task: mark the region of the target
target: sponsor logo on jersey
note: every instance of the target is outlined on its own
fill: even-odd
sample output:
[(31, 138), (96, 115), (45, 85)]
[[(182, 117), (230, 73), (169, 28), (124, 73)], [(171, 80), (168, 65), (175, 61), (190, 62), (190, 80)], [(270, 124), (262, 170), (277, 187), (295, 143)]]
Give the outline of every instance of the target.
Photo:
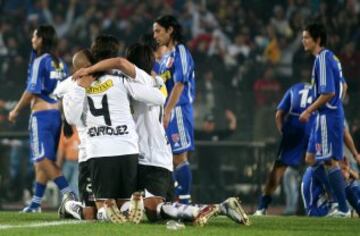
[(57, 65), (56, 65), (54, 61), (51, 61), (51, 66), (57, 70), (57, 71), (61, 71), (64, 70), (64, 66), (63, 62), (59, 62), (57, 67)]
[(113, 81), (110, 79), (107, 80), (102, 83), (98, 84), (97, 84), (86, 89), (86, 93), (91, 94), (97, 94), (102, 93), (106, 91), (112, 87), (113, 87)]
[(101, 136), (107, 135), (112, 136), (124, 135), (129, 133), (127, 129), (128, 129), (127, 125), (121, 125), (114, 127), (108, 126), (104, 126), (92, 127), (88, 129), (88, 134), (90, 137)]
[(50, 73), (50, 77), (48, 78), (52, 79), (61, 80), (66, 77), (66, 73), (64, 71), (58, 70), (54, 70), (56, 71), (51, 71)]
[(64, 70), (64, 65), (61, 61), (58, 66), (56, 66), (54, 61), (51, 61), (51, 67), (53, 68), (50, 72), (49, 78), (52, 79), (61, 80), (65, 78), (67, 76), (65, 71)]

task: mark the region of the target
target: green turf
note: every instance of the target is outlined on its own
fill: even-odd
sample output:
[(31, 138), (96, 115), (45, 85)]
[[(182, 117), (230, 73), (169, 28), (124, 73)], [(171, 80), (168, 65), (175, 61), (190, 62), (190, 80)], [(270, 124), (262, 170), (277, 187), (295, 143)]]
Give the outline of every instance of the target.
[[(187, 224), (185, 229), (176, 231), (166, 229), (165, 222), (157, 224), (151, 224), (147, 222), (137, 225), (129, 224), (117, 225), (110, 223), (106, 223), (92, 222), (41, 227), (29, 227), (30, 224), (49, 222), (56, 223), (58, 220), (56, 213), (26, 214), (22, 214), (11, 212), (0, 212), (0, 236), (4, 235), (8, 236), (17, 235), (28, 236), (32, 235), (37, 236), (45, 235), (49, 236), (56, 235), (84, 235), (88, 236), (95, 235), (116, 235), (131, 236), (144, 235), (148, 236), (177, 235), (215, 235), (219, 236), (223, 235), (228, 236), (232, 235), (251, 236), (263, 235), (268, 236), (287, 236), (291, 235), (308, 236), (313, 236), (317, 235), (321, 236), (330, 235), (338, 236), (343, 235), (351, 236), (359, 235), (360, 226), (359, 219), (344, 219), (322, 218), (292, 217), (251, 217), (252, 225), (248, 227), (236, 224), (227, 218), (219, 217), (211, 220), (208, 225), (202, 228), (192, 226), (191, 224)], [(17, 226), (17, 228), (12, 228), (4, 229), (5, 226)], [(76, 223), (72, 220), (71, 223)]]

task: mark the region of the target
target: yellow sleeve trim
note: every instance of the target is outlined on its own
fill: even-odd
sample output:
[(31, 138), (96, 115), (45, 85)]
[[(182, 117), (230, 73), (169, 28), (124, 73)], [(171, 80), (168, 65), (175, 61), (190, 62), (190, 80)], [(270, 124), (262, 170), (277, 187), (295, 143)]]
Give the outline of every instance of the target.
[(164, 85), (160, 87), (160, 90), (162, 94), (166, 97), (168, 96), (168, 93), (165, 85)]

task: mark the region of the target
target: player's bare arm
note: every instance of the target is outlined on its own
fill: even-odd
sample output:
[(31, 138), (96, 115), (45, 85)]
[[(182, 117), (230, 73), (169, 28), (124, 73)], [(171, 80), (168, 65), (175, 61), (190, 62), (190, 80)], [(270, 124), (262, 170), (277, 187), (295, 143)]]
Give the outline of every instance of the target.
[(282, 134), (282, 130), (284, 118), (285, 112), (282, 110), (277, 110), (275, 116), (275, 123), (278, 130), (280, 134)]
[(318, 99), (304, 111), (301, 114), (299, 118), (300, 121), (305, 123), (308, 122), (310, 117), (312, 113), (313, 112), (317, 110), (322, 106), (324, 105), (329, 101), (330, 101), (333, 96), (335, 96), (335, 93), (329, 93), (327, 94), (323, 94), (318, 97)]
[(14, 109), (9, 112), (8, 120), (13, 123), (15, 123), (18, 115), (22, 109), (30, 104), (32, 100), (35, 96), (33, 94), (26, 91), (25, 90), (21, 97), (19, 101), (16, 105)]
[(355, 145), (354, 141), (348, 128), (345, 128), (344, 131), (344, 142), (346, 146), (351, 152), (355, 160), (357, 161), (357, 158), (359, 155)]
[(174, 85), (174, 86), (169, 97), (168, 102), (165, 108), (164, 116), (164, 120), (163, 120), (165, 129), (167, 127), (170, 120), (170, 116), (171, 112), (175, 106), (179, 99), (181, 95), (184, 88), (184, 84), (179, 82)]
[(73, 77), (76, 79), (81, 77), (87, 75), (97, 72), (110, 70), (113, 69), (118, 69), (120, 70), (127, 75), (132, 78), (135, 78), (136, 74), (135, 69), (135, 65), (128, 61), (128, 60), (124, 58), (118, 57), (119, 58), (114, 58), (108, 59), (101, 61), (94, 65), (87, 68), (83, 68), (74, 73)]
[(343, 84), (342, 82), (343, 90), (343, 91), (341, 95), (341, 99), (343, 102), (346, 97), (348, 89), (348, 86), (346, 82), (344, 82)]
[(92, 82), (94, 82), (96, 78), (92, 76), (87, 75), (82, 77), (80, 78), (82, 79), (78, 79), (76, 82), (78, 85), (84, 88), (87, 88), (91, 86)]

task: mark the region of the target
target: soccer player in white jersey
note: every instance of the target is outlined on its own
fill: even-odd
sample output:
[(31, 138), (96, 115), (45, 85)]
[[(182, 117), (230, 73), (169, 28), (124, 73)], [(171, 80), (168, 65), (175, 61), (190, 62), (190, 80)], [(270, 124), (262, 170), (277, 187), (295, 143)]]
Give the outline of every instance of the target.
[[(171, 218), (185, 220), (192, 220), (195, 224), (202, 225), (206, 224), (211, 217), (217, 214), (227, 215), (236, 222), (248, 225), (250, 222), (238, 199), (234, 198), (230, 198), (220, 204), (212, 205), (187, 205), (179, 203), (165, 203), (166, 196), (172, 182), (171, 177), (172, 168), (173, 170), (171, 148), (167, 140), (164, 128), (162, 124), (162, 113), (163, 107), (146, 104), (142, 102), (133, 101), (132, 105), (137, 129), (140, 138), (139, 142), (140, 154), (138, 170), (138, 189), (144, 191), (145, 195), (144, 204), (147, 217), (150, 221), (154, 221), (165, 218)], [(132, 71), (131, 67), (136, 68), (123, 58), (114, 58), (99, 62), (95, 65), (77, 72), (74, 76), (84, 76), (96, 72), (114, 69), (119, 69), (124, 71), (124, 64), (128, 68), (127, 73), (130, 77), (135, 77)], [(152, 52), (151, 48), (138, 44), (134, 44), (127, 50), (127, 59), (150, 73), (152, 66), (149, 62), (154, 60), (149, 60), (149, 56)], [(156, 86), (164, 89), (161, 78), (154, 79), (143, 72), (142, 80), (138, 79), (135, 81), (151, 87)], [(137, 74), (142, 73), (136, 70), (136, 77), (141, 78)], [(162, 90), (166, 97), (166, 91)]]
[[(92, 190), (90, 175), (85, 147), (86, 137), (86, 128), (83, 120), (79, 120), (75, 126), (78, 132), (80, 141), (78, 162), (79, 162), (79, 185), (80, 202), (77, 202), (75, 197), (71, 194), (64, 194), (63, 200), (59, 210), (59, 214), (60, 218), (66, 218), (75, 214), (78, 219), (82, 218), (85, 219), (95, 219), (96, 213), (96, 209), (94, 196)], [(65, 118), (73, 121), (76, 117), (80, 117), (83, 112), (85, 99), (76, 100), (76, 97), (72, 97), (68, 95), (68, 92), (76, 86), (76, 81), (72, 80), (72, 77), (70, 77), (59, 84), (55, 90), (54, 95), (59, 98), (63, 98), (63, 102), (68, 103), (73, 103), (71, 111), (67, 110), (68, 106), (64, 106)], [(81, 68), (87, 67), (94, 63), (91, 53), (88, 49), (84, 49), (74, 54), (73, 59), (73, 64), (74, 72)], [(70, 200), (73, 200), (71, 214), (65, 212), (65, 208), (64, 204)], [(80, 107), (73, 107), (77, 105)]]
[[(60, 217), (65, 217), (69, 214), (75, 218), (80, 219), (92, 219), (94, 210), (91, 193), (91, 184), (88, 180), (89, 176), (88, 166), (84, 145), (86, 133), (83, 132), (85, 129), (83, 122), (80, 118), (84, 108), (84, 96), (72, 96), (72, 93), (67, 94), (67, 92), (75, 86), (75, 82), (70, 79), (60, 84), (59, 88), (56, 92), (57, 96), (64, 97), (64, 102), (65, 104), (64, 109), (65, 117), (72, 123), (77, 123), (76, 127), (79, 129), (79, 133), (82, 145), (80, 148), (81, 152), (80, 165), (80, 176), (79, 185), (81, 194), (80, 199), (84, 205), (82, 205), (71, 196), (65, 196), (59, 210)], [(75, 71), (79, 68), (82, 68), (91, 65), (91, 53), (87, 50), (82, 50), (75, 54), (73, 60)], [(138, 76), (136, 77), (142, 78), (139, 76), (145, 74), (143, 71), (138, 69), (133, 65), (124, 59), (126, 63), (123, 63), (118, 69), (122, 70), (128, 74), (135, 76), (134, 72), (137, 70)], [(82, 80), (77, 81), (84, 87), (89, 86)], [(139, 97), (143, 94), (144, 90), (140, 90), (135, 97)], [(138, 91), (136, 88), (132, 91)], [(160, 78), (158, 81), (163, 82)], [(140, 54), (140, 58), (144, 58)], [(152, 80), (144, 80), (148, 82)]]
[[(63, 109), (66, 120), (68, 120), (74, 125), (75, 125), (78, 131), (80, 140), (79, 151), (79, 181), (80, 203), (72, 194), (65, 194), (59, 209), (59, 214), (60, 218), (72, 218), (90, 220), (96, 218), (96, 211), (95, 200), (92, 188), (88, 159), (86, 153), (86, 132), (85, 121), (82, 116), (85, 109), (87, 109), (85, 97), (81, 96), (74, 96), (70, 91), (77, 86), (77, 82), (81, 87), (88, 87), (92, 79), (86, 80), (85, 79), (77, 81), (73, 80), (71, 75), (71, 77), (59, 84), (54, 93), (56, 97), (63, 98), (63, 103), (65, 103)], [(94, 62), (91, 52), (87, 49), (82, 49), (73, 56), (73, 62), (74, 72), (81, 68), (91, 66)]]
[[(140, 187), (138, 183), (138, 189), (144, 189), (144, 185), (152, 183), (148, 188), (145, 197), (152, 196), (156, 197), (145, 198), (145, 202), (151, 202), (157, 199), (163, 201), (163, 196), (165, 198), (166, 194), (172, 183), (172, 169), (173, 171), (171, 148), (167, 140), (164, 128), (162, 126), (162, 116), (163, 104), (154, 106), (146, 103), (134, 100), (132, 103), (133, 113), (136, 124), (136, 128), (139, 135), (139, 146), (140, 150), (139, 167), (139, 175)], [(129, 76), (136, 79), (130, 85), (131, 87), (138, 83), (151, 87), (155, 86), (162, 89), (164, 102), (166, 98), (166, 89), (161, 78), (154, 79), (147, 73), (151, 73), (152, 67), (154, 60), (151, 48), (140, 44), (133, 44), (127, 51), (127, 60), (123, 58), (116, 58), (103, 61), (91, 67), (79, 71), (75, 76), (81, 76), (99, 71), (118, 69), (124, 72)], [(129, 61), (144, 69), (145, 71), (140, 70), (131, 63)], [(138, 98), (143, 94), (136, 94), (137, 90), (133, 90)], [(153, 210), (156, 211), (156, 202)], [(153, 179), (149, 179), (152, 175)], [(140, 181), (146, 181), (146, 183)], [(147, 206), (150, 204), (144, 204)]]
[[(114, 206), (115, 200), (119, 200), (119, 205), (121, 205), (121, 200), (127, 200), (136, 189), (137, 174), (138, 138), (135, 128), (135, 124), (130, 109), (130, 103), (128, 97), (138, 100), (159, 105), (164, 103), (165, 99), (158, 89), (146, 87), (135, 83), (130, 87), (127, 76), (121, 73), (119, 76), (109, 75), (102, 76), (85, 89), (81, 87), (74, 89), (75, 96), (84, 97), (86, 92), (88, 103), (88, 110), (86, 113), (86, 127), (87, 131), (86, 144), (86, 151), (89, 159), (91, 176), (93, 186), (93, 190), (96, 198), (98, 210), (98, 215), (109, 209), (115, 211), (114, 214), (107, 214), (119, 219), (109, 219), (116, 222), (123, 222), (124, 220)], [(94, 45), (93, 55), (97, 54), (103, 56), (104, 54), (99, 52), (115, 41), (114, 37), (103, 36), (102, 41), (97, 40)], [(136, 69), (136, 76), (141, 76), (140, 69)], [(105, 199), (107, 207), (102, 211), (103, 203)]]

